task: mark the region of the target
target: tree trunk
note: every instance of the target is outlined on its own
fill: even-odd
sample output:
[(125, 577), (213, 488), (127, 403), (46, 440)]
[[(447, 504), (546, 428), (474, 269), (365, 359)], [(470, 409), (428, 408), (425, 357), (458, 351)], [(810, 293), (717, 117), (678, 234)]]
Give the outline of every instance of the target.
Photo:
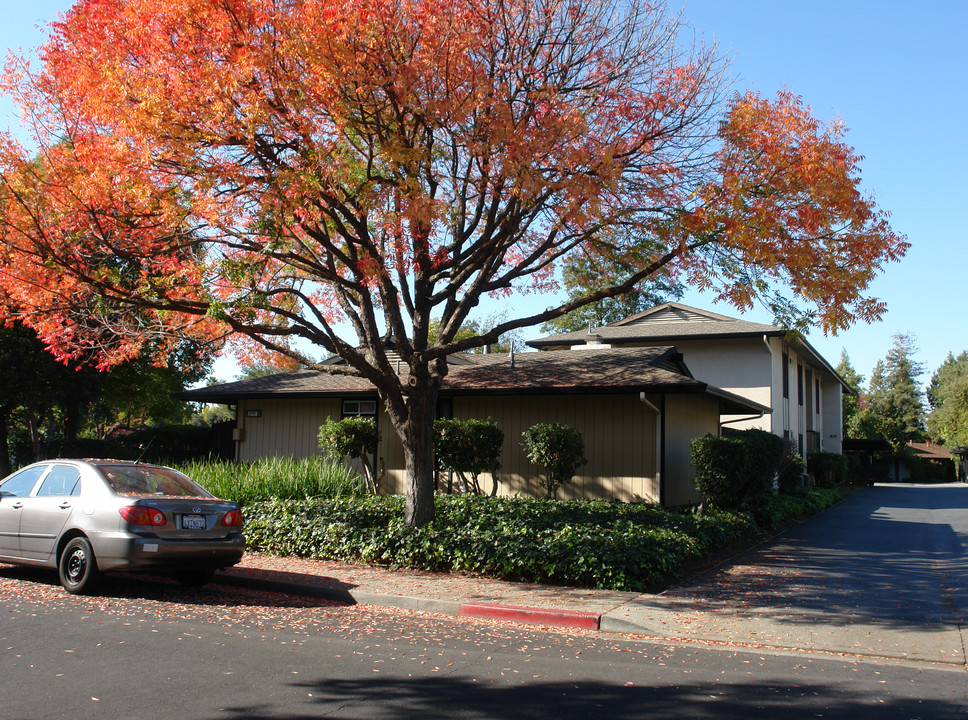
[(408, 417), (403, 429), (403, 442), (406, 467), (406, 494), (405, 521), (408, 526), (420, 526), (431, 522), (435, 517), (434, 494), (433, 422), (435, 414), (438, 391), (436, 387), (426, 388), (413, 388), (407, 398)]

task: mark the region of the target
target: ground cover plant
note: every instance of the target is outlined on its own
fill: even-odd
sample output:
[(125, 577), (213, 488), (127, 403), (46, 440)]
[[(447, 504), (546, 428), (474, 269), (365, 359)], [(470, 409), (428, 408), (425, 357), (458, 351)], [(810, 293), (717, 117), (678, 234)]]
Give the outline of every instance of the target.
[(691, 510), (669, 510), (653, 505), (577, 500), (562, 501), (521, 497), (437, 496), (438, 516), (426, 526), (412, 527), (404, 523), (404, 498), (400, 496), (260, 501), (246, 507), (246, 535), (250, 549), (271, 554), (288, 555), (445, 572), (462, 572), (505, 579), (629, 591), (651, 590), (707, 557), (729, 547), (749, 543), (793, 517), (818, 512), (840, 499), (836, 490), (803, 489), (791, 494), (764, 498), (745, 511), (708, 510), (701, 515)]

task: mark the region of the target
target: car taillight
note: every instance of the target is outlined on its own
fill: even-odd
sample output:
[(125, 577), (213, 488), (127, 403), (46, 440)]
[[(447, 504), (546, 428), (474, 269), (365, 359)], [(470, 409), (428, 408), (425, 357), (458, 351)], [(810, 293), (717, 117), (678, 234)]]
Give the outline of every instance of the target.
[(243, 522), (242, 513), (240, 509), (234, 509), (226, 513), (222, 520), (222, 526), (241, 526)]
[(127, 506), (120, 508), (119, 512), (126, 521), (132, 524), (140, 525), (161, 526), (166, 524), (167, 520), (163, 512), (157, 509), (143, 506)]

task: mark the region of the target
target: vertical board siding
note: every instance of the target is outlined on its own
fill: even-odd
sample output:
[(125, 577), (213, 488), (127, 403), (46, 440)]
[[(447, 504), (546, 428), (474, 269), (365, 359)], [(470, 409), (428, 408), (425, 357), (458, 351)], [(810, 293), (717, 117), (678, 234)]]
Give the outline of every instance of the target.
[[(649, 502), (658, 502), (657, 415), (634, 395), (558, 395), (538, 396), (489, 396), (454, 398), (454, 418), (493, 418), (505, 432), (497, 494), (542, 496), (546, 493), (541, 483), (544, 469), (530, 463), (521, 447), (522, 432), (538, 422), (562, 422), (583, 431), (587, 463), (580, 467), (573, 482), (559, 489), (557, 497)], [(274, 399), (240, 401), (239, 410), (241, 436), (236, 457), (244, 461), (276, 456), (307, 457), (319, 454), (317, 442), (318, 427), (329, 417), (340, 418), (341, 399)], [(690, 449), (692, 438), (719, 432), (718, 401), (701, 395), (670, 395), (666, 397), (664, 424), (665, 460), (665, 504), (682, 505), (698, 502), (699, 497), (694, 485)], [(405, 466), (402, 444), (382, 410), (377, 419), (382, 436), (377, 457), (377, 471), (385, 470), (382, 493), (404, 493), (405, 489)], [(493, 479), (485, 475), (481, 481), (484, 491), (490, 493)], [(246, 410), (261, 410), (260, 418), (246, 418)], [(651, 401), (659, 407), (662, 398), (649, 395)]]
[(709, 435), (719, 435), (719, 410), (718, 401), (708, 396), (692, 395), (667, 395), (665, 406), (665, 446), (666, 460), (664, 505), (675, 506), (695, 504), (702, 500), (694, 482), (695, 473), (691, 460), (691, 443), (694, 438)]
[[(319, 454), (317, 436), (320, 425), (329, 417), (340, 418), (340, 399), (258, 399), (240, 402), (238, 423), (241, 429), (242, 438), (238, 445), (237, 458), (242, 461), (250, 461), (268, 457), (288, 457), (303, 458)], [(261, 417), (255, 418), (246, 417), (246, 410), (261, 410)]]
[[(540, 481), (545, 470), (530, 463), (521, 447), (521, 435), (526, 429), (539, 422), (560, 422), (577, 428), (583, 432), (587, 463), (579, 469), (573, 481), (557, 491), (560, 499), (579, 497), (594, 499), (657, 502), (655, 443), (655, 415), (641, 404), (636, 395), (555, 395), (523, 397), (467, 397), (454, 399), (454, 418), (493, 418), (504, 431), (505, 437), (501, 458), (499, 494), (542, 496), (546, 493)], [(484, 479), (484, 486), (489, 492), (492, 482), (490, 477)]]
[[(328, 418), (341, 418), (342, 398), (319, 399), (274, 399), (244, 400), (240, 402), (237, 425), (241, 430), (242, 439), (237, 446), (237, 460), (250, 461), (268, 457), (285, 457), (304, 458), (320, 454), (317, 437), (319, 428)], [(377, 453), (377, 474), (386, 469), (382, 487), (384, 493), (402, 493), (404, 489), (404, 465), (402, 445), (385, 412), (381, 410), (376, 417), (382, 438)], [(246, 417), (246, 410), (259, 410), (262, 417), (254, 418)], [(361, 471), (357, 461), (348, 463), (357, 473)]]

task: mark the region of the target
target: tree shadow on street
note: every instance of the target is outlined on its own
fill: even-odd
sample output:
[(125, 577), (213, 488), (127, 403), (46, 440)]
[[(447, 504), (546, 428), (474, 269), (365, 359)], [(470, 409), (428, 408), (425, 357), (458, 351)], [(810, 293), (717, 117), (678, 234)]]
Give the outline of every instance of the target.
[(369, 677), (350, 680), (328, 680), (296, 685), (306, 691), (306, 705), (281, 714), (277, 708), (226, 708), (221, 716), (241, 720), (262, 720), (284, 717), (296, 720), (323, 717), (338, 720), (357, 718), (379, 718), (383, 720), (429, 720), (454, 718), (500, 720), (547, 718), (610, 718), (614, 720), (681, 718), (697, 719), (822, 717), (826, 720), (952, 719), (964, 717), (965, 706), (937, 699), (879, 698), (866, 692), (833, 685), (778, 685), (756, 682), (727, 685), (715, 682), (697, 684), (645, 686), (582, 681), (566, 682), (543, 682), (531, 680), (509, 688), (457, 678), (386, 679)]

